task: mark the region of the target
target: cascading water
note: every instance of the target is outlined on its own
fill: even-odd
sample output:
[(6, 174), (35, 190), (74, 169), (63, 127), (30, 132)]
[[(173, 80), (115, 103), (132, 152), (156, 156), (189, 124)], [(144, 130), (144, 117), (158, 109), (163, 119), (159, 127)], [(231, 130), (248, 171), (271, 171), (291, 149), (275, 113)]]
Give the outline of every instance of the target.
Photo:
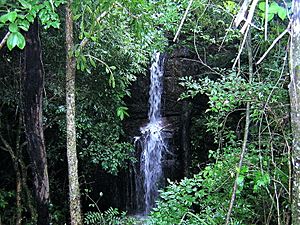
[(149, 95), (149, 103), (150, 107), (148, 115), (149, 122), (146, 126), (141, 128), (142, 137), (138, 137), (142, 151), (140, 161), (140, 175), (142, 175), (142, 183), (141, 187), (136, 189), (144, 188), (141, 192), (143, 193), (143, 207), (142, 205), (143, 214), (148, 214), (151, 209), (154, 205), (158, 195), (158, 189), (162, 187), (163, 179), (162, 163), (163, 151), (166, 147), (166, 143), (164, 141), (163, 128), (161, 114), (161, 99), (163, 88), (162, 81), (163, 83), (163, 75), (164, 57), (160, 53), (156, 53), (153, 58), (152, 65), (150, 69), (151, 73), (151, 80)]

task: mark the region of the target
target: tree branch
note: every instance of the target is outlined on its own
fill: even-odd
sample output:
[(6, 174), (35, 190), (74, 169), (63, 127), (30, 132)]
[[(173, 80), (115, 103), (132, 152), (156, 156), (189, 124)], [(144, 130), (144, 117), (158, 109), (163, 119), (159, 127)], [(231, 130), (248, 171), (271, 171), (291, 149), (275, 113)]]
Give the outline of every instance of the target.
[[(243, 140), (242, 149), (240, 156), (240, 158), (237, 171), (236, 173), (236, 177), (231, 198), (229, 207), (226, 219), (226, 221), (225, 225), (228, 225), (230, 222), (230, 218), (236, 196), (236, 194), (238, 186), (237, 181), (239, 177), (241, 168), (242, 168), (244, 156), (245, 156), (247, 148), (247, 144), (249, 132), (250, 122), (250, 103), (251, 102), (247, 101), (246, 106), (246, 112), (244, 136)], [(251, 42), (251, 32), (250, 29), (247, 35), (247, 44), (249, 68), (249, 81), (250, 85), (252, 83), (253, 75), (253, 58)]]
[(271, 45), (263, 55), (258, 61), (256, 64), (256, 65), (260, 64), (271, 50), (274, 46), (285, 34), (289, 32), (290, 27), (290, 23), (287, 28), (273, 41)]
[(245, 20), (245, 15), (249, 5), (251, 2), (251, 0), (244, 0), (244, 1), (234, 21), (234, 27), (237, 28), (242, 21)]
[(2, 40), (0, 44), (0, 49), (2, 49), (2, 48), (5, 44), (10, 34), (10, 32), (7, 32), (3, 39)]
[(0, 148), (9, 152), (13, 160), (16, 160), (16, 157), (11, 146), (9, 144), (4, 138), (0, 132), (0, 138), (5, 147), (0, 147)]
[(251, 23), (254, 13), (256, 6), (258, 2), (258, 0), (253, 0), (253, 1), (249, 10), (248, 16), (246, 21), (241, 30), (241, 34), (242, 33), (244, 34), (247, 28)]
[(232, 69), (234, 69), (237, 63), (240, 58), (240, 56), (243, 50), (244, 46), (246, 42), (247, 36), (248, 31), (249, 33), (249, 28), (250, 28), (248, 25), (247, 27), (244, 38), (243, 37), (242, 45), (241, 43), (240, 49), (236, 58), (232, 67)]
[(183, 17), (180, 23), (179, 27), (173, 40), (174, 43), (178, 37), (183, 25), (189, 11), (192, 5), (193, 1), (194, 0), (190, 0), (190, 1), (185, 12)]

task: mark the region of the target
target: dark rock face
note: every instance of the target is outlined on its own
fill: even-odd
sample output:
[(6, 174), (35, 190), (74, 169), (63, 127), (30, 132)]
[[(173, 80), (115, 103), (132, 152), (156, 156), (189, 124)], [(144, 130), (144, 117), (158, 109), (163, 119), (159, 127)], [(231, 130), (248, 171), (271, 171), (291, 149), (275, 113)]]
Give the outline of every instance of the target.
[[(185, 90), (179, 84), (181, 78), (187, 76), (196, 76), (200, 74), (201, 64), (195, 60), (191, 59), (188, 49), (183, 48), (175, 51), (166, 57), (162, 101), (162, 115), (165, 126), (164, 133), (165, 131), (168, 144), (168, 149), (165, 154), (165, 158), (163, 162), (164, 179), (177, 180), (188, 175), (190, 143), (189, 136), (191, 114), (193, 108), (192, 103), (187, 100), (178, 100), (181, 93)], [(132, 97), (126, 101), (128, 105), (130, 117), (124, 123), (125, 131), (129, 140), (133, 142), (135, 137), (141, 135), (140, 128), (146, 125), (148, 121), (148, 115), (149, 105), (148, 105), (150, 81), (149, 76), (140, 76), (133, 84), (131, 88)], [(130, 165), (129, 177), (126, 177), (130, 182), (123, 185), (127, 186), (126, 195), (127, 195), (126, 202), (124, 202), (126, 210), (134, 212), (138, 211), (139, 206), (136, 194), (136, 182), (134, 176), (138, 175), (139, 161), (135, 165)], [(141, 149), (137, 148), (135, 155), (138, 160), (140, 157)], [(203, 107), (206, 108), (206, 99), (201, 100), (196, 104), (200, 106), (203, 100)]]

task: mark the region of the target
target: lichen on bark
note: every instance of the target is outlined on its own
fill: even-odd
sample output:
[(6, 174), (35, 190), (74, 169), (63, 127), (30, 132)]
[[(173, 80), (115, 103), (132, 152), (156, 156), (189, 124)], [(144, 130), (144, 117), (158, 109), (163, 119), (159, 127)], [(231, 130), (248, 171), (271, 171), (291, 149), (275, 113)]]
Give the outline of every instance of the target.
[(74, 56), (72, 52), (74, 48), (73, 35), (73, 22), (72, 17), (73, 17), (71, 8), (72, 4), (72, 0), (68, 0), (66, 6), (66, 105), (67, 111), (66, 115), (67, 127), (67, 151), (68, 167), (69, 189), (70, 213), (71, 225), (81, 225), (82, 223), (81, 213), (80, 198), (80, 193), (78, 177), (78, 162), (76, 148), (76, 137), (75, 114), (75, 79), (76, 61)]

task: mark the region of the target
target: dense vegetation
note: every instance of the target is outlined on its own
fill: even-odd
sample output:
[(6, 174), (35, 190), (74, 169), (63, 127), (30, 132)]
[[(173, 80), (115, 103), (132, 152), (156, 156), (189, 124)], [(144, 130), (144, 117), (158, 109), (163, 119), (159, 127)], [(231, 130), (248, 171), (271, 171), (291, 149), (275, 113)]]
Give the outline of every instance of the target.
[[(36, 224), (40, 215), (38, 211), (35, 194), (32, 190), (35, 171), (28, 142), (28, 130), (24, 122), (24, 81), (26, 54), (29, 28), (38, 20), (40, 24), (41, 49), (45, 82), (43, 88), (43, 128), (48, 164), (50, 195), (48, 205), (51, 224), (70, 223), (68, 196), (72, 195), (68, 189), (67, 128), (65, 87), (66, 55), (76, 58), (76, 142), (79, 164), (79, 179), (83, 219), (82, 224), (136, 224), (136, 220), (117, 209), (101, 206), (103, 193), (97, 193), (94, 185), (96, 173), (117, 175), (122, 170), (126, 170), (127, 163), (135, 161), (133, 146), (125, 136), (123, 123), (129, 116), (125, 98), (130, 98), (130, 88), (138, 76), (146, 74), (151, 55), (155, 51), (173, 52), (181, 48), (188, 49), (191, 61), (199, 63), (201, 70), (197, 76), (186, 75), (177, 82), (184, 89), (178, 101), (188, 101), (197, 106), (199, 99), (205, 99), (207, 106), (201, 114), (192, 114), (190, 131), (191, 147), (188, 174), (180, 181), (170, 181), (167, 187), (161, 191), (160, 198), (147, 220), (147, 224), (169, 225), (174, 224), (291, 224), (293, 214), (293, 224), (298, 225), (292, 204), (299, 196), (293, 192), (293, 157), (296, 129), (291, 125), (289, 88), (291, 59), (289, 53), (292, 12), (290, 1), (244, 1), (245, 11), (238, 1), (203, 0), (199, 1), (146, 1), (142, 0), (128, 1), (115, 0), (95, 1), (67, 1), (71, 6), (60, 0), (40, 1), (36, 0), (0, 1), (0, 96), (0, 224)], [(72, 7), (74, 31), (74, 45), (71, 51), (66, 53), (65, 38), (65, 7)], [(247, 22), (253, 8), (254, 17)]]

